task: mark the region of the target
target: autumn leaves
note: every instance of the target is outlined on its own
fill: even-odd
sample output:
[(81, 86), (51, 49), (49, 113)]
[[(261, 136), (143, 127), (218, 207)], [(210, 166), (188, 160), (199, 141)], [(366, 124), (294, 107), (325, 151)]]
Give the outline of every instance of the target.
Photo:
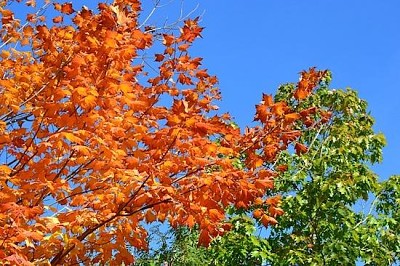
[[(228, 114), (216, 115), (215, 100), (220, 99), (220, 93), (216, 87), (217, 79), (201, 67), (201, 58), (189, 55), (189, 47), (203, 32), (196, 19), (184, 21), (177, 35), (168, 29), (152, 27), (139, 27), (138, 20), (141, 2), (119, 0), (110, 5), (101, 3), (97, 10), (79, 9), (70, 3), (56, 3), (52, 6), (59, 14), (52, 18), (54, 25), (47, 25), (38, 19), (31, 19), (23, 26), (15, 23), (10, 11), (2, 10), (2, 27), (24, 32), (11, 40), (19, 49), (19, 41), (29, 36), (30, 52), (14, 49), (11, 53), (3, 50), (0, 65), (1, 80), (0, 113), (1, 184), (0, 211), (0, 259), (11, 262), (36, 263), (44, 258), (53, 265), (113, 260), (118, 263), (132, 263), (131, 247), (146, 249), (146, 232), (142, 222), (167, 221), (172, 225), (200, 225), (200, 243), (207, 245), (211, 238), (229, 229), (225, 221), (225, 208), (232, 205), (244, 209), (254, 204), (270, 206), (255, 211), (253, 215), (266, 225), (276, 224), (276, 217), (282, 214), (278, 198), (264, 199), (265, 191), (273, 188), (274, 164), (277, 154), (294, 143), (299, 155), (308, 149), (295, 141), (302, 133), (294, 128), (295, 123), (316, 124), (315, 115), (319, 110), (296, 112), (283, 103), (266, 94), (256, 109), (256, 119), (261, 124), (242, 133), (232, 122)], [(308, 96), (326, 73), (312, 69), (304, 73), (292, 98), (300, 102)], [(71, 26), (62, 24), (67, 16), (72, 20)], [(9, 36), (3, 33), (3, 41)]]

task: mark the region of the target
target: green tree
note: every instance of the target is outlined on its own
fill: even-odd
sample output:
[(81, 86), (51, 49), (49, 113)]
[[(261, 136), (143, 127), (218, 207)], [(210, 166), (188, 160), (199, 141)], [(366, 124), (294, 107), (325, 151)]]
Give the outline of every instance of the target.
[(238, 215), (231, 219), (232, 229), (222, 237), (219, 237), (213, 240), (212, 244), (209, 248), (203, 247), (198, 245), (199, 232), (197, 228), (179, 227), (176, 229), (171, 229), (166, 233), (161, 231), (157, 225), (152, 228), (153, 233), (150, 237), (155, 247), (147, 252), (139, 251), (136, 257), (138, 258), (135, 265), (142, 266), (146, 266), (161, 265), (165, 263), (176, 266), (218, 265), (260, 265), (268, 256), (269, 245), (266, 239), (261, 238), (255, 235), (256, 231), (256, 226), (254, 222), (251, 218), (244, 215)]
[[(325, 110), (325, 118), (329, 119), (329, 123), (308, 131), (299, 141), (309, 147), (307, 152), (301, 155), (286, 153), (282, 154), (280, 163), (285, 163), (289, 167), (276, 182), (276, 193), (283, 194), (282, 207), (286, 213), (279, 219), (279, 223), (272, 231), (268, 238), (274, 258), (270, 263), (274, 265), (354, 265), (358, 259), (368, 261), (369, 257), (363, 250), (366, 243), (364, 237), (375, 238), (368, 241), (380, 242), (377, 234), (369, 234), (365, 232), (365, 222), (372, 213), (366, 213), (358, 209), (361, 205), (369, 203), (368, 199), (378, 192), (380, 188), (377, 176), (370, 169), (371, 164), (380, 162), (382, 158), (382, 149), (385, 143), (383, 135), (373, 133), (373, 119), (367, 111), (367, 103), (359, 98), (354, 90), (329, 90), (324, 86), (319, 87), (314, 97), (297, 105), (291, 96), (294, 88), (292, 84), (281, 86), (276, 97), (280, 99), (286, 99), (291, 105), (311, 113), (316, 106)], [(371, 231), (376, 232), (380, 230), (379, 226), (369, 227)], [(369, 256), (377, 256), (378, 250), (371, 251)]]
[(400, 262), (400, 182), (400, 176), (394, 175), (387, 180), (381, 183), (377, 195), (372, 204), (367, 216), (357, 225), (360, 225), (358, 229), (360, 236), (360, 241), (364, 244), (361, 249), (361, 255), (366, 264), (371, 265), (398, 265)]
[(147, 251), (137, 251), (136, 257), (137, 259), (135, 265), (141, 266), (154, 265), (158, 266), (168, 262), (168, 265), (185, 265), (190, 266), (203, 265), (209, 265), (211, 261), (209, 259), (208, 253), (205, 247), (198, 246), (199, 233), (198, 228), (179, 227), (175, 229), (171, 229), (166, 232), (160, 229), (161, 225), (156, 225), (151, 228), (149, 238), (151, 248)]

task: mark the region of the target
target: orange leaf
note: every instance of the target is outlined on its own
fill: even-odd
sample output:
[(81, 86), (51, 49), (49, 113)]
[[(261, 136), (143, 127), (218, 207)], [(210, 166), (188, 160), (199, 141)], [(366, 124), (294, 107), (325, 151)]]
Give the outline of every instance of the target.
[(271, 189), (275, 186), (274, 185), (272, 180), (256, 180), (254, 184), (257, 187), (255, 188), (262, 189)]
[(97, 98), (95, 96), (91, 95), (87, 95), (87, 96), (83, 98), (83, 102), (81, 102), (81, 106), (85, 109), (89, 109), (94, 107), (96, 104), (96, 102)]
[(151, 197), (152, 197), (150, 193), (145, 193), (143, 194), (142, 194), (138, 196), (134, 199), (134, 203), (133, 201), (134, 206), (139, 207), (146, 203), (148, 203), (149, 199), (151, 199)]
[(61, 16), (57, 16), (53, 18), (53, 23), (61, 23), (63, 21), (63, 17)]
[(73, 91), (77, 92), (80, 96), (85, 96), (87, 95), (87, 91), (88, 89), (84, 87), (78, 87)]
[(73, 142), (80, 144), (84, 142), (82, 139), (76, 136), (72, 133), (67, 132), (64, 132), (60, 133), (60, 134), (65, 137), (68, 141)]
[(197, 71), (196, 76), (196, 77), (200, 79), (204, 79), (209, 77), (209, 74), (208, 74), (206, 69), (201, 70)]
[(295, 150), (297, 155), (299, 155), (307, 152), (308, 150), (307, 146), (306, 146), (303, 144), (297, 142), (295, 145)]
[(289, 113), (291, 114), (286, 114), (284, 117), (285, 121), (289, 123), (291, 123), (299, 119), (300, 118), (300, 114), (296, 113)]
[(260, 205), (264, 204), (264, 200), (261, 198), (256, 198), (254, 201), (254, 205)]
[(301, 72), (301, 77), (299, 82), (298, 83), (296, 91), (295, 89), (294, 95), (295, 99), (300, 100), (305, 99), (318, 84), (322, 78), (326, 75), (327, 71), (316, 71), (315, 68), (310, 68), (309, 71), (305, 71)]
[(299, 100), (305, 99), (308, 95), (308, 93), (306, 89), (304, 88), (298, 88), (294, 93), (294, 97)]
[(190, 44), (186, 43), (187, 44), (183, 44), (178, 47), (179, 50), (183, 52), (187, 51), (188, 47), (189, 49)]
[(284, 114), (287, 107), (285, 103), (283, 102), (277, 102), (279, 103), (275, 103), (272, 107), (272, 112), (279, 116), (283, 115)]
[(277, 165), (279, 166), (275, 167), (276, 170), (280, 172), (284, 172), (287, 171), (288, 167), (287, 165)]
[(259, 219), (264, 213), (264, 211), (260, 209), (257, 209), (253, 211), (253, 217), (257, 219)]
[(195, 225), (195, 220), (193, 215), (189, 215), (185, 222), (186, 225), (191, 228)]
[(267, 107), (269, 107), (273, 105), (274, 101), (272, 95), (263, 94), (262, 100), (262, 104), (266, 106)]
[(266, 199), (265, 203), (268, 205), (274, 205), (274, 206), (278, 204), (281, 200), (281, 196), (277, 195), (279, 196), (270, 197)]
[(276, 219), (265, 214), (263, 216), (262, 214), (261, 220), (262, 224), (266, 227), (270, 225), (274, 225), (278, 223)]
[(73, 9), (72, 4), (73, 3), (65, 3), (61, 5), (61, 10), (60, 10), (62, 13), (70, 15), (71, 14), (75, 12)]
[(155, 54), (155, 59), (156, 57), (155, 61), (159, 62), (164, 60), (165, 56), (162, 54)]
[(170, 35), (164, 34), (163, 37), (163, 44), (166, 46), (170, 46), (174, 43), (175, 39), (176, 38), (172, 35)]
[(120, 9), (117, 5), (111, 5), (110, 8), (116, 15), (117, 17), (117, 22), (119, 25), (123, 25), (127, 23), (129, 20), (124, 11)]
[(86, 156), (89, 156), (91, 153), (91, 149), (85, 146), (80, 145), (76, 145), (72, 148), (75, 150), (79, 152), (79, 154)]
[(257, 168), (262, 166), (264, 162), (261, 158), (257, 158), (254, 162), (254, 166), (252, 167)]
[(147, 223), (150, 223), (156, 220), (157, 218), (157, 217), (153, 212), (152, 210), (148, 210), (145, 215), (145, 220), (146, 218)]
[(205, 247), (209, 246), (209, 245), (211, 241), (211, 237), (209, 231), (205, 229), (203, 229), (200, 231), (199, 240), (199, 245), (201, 246), (205, 246)]
[(269, 212), (271, 216), (275, 217), (284, 214), (284, 213), (283, 209), (273, 206), (270, 206), (268, 209)]
[(220, 221), (224, 219), (225, 218), (225, 214), (222, 212), (216, 209), (210, 209), (209, 212), (209, 216), (211, 220), (216, 221)]
[(28, 25), (24, 27), (23, 30), (24, 36), (29, 37), (33, 35), (33, 31), (34, 31), (32, 27), (29, 25)]
[(200, 133), (201, 134), (207, 134), (212, 130), (212, 126), (206, 123), (202, 122), (199, 122), (195, 123), (195, 125), (196, 131)]
[(62, 8), (61, 4), (57, 3), (53, 3), (55, 10), (60, 11), (62, 10)]

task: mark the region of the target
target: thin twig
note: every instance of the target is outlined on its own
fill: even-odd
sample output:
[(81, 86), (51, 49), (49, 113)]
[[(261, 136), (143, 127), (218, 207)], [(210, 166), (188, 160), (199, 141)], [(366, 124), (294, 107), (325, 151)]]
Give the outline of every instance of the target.
[[(36, 16), (40, 15), (40, 13), (46, 9), (50, 4), (50, 2), (45, 4), (35, 13)], [(29, 23), (28, 21), (26, 22), (19, 28), (17, 32), (21, 32)], [(9, 39), (5, 41), (1, 46), (0, 44), (0, 49), (1, 49), (6, 45), (12, 40), (11, 36)]]
[(145, 19), (138, 27), (138, 29), (142, 28), (153, 15), (155, 12), (159, 7), (160, 0), (157, 0), (154, 5), (154, 6), (149, 14)]
[(371, 204), (371, 205), (368, 212), (363, 220), (362, 220), (355, 225), (352, 229), (355, 229), (362, 224), (366, 222), (368, 218), (372, 213), (372, 210), (373, 212), (375, 206), (378, 201), (380, 196), (381, 196), (381, 193), (379, 193), (375, 198)]

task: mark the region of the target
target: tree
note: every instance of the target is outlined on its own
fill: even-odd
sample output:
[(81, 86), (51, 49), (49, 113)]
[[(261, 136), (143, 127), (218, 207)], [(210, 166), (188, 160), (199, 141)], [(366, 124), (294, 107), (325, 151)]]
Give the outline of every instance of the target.
[[(274, 100), (286, 102), (288, 106), (302, 114), (314, 114), (327, 122), (317, 127), (304, 128), (310, 121), (299, 124), (297, 129), (303, 132), (294, 149), (282, 152), (276, 163), (282, 171), (275, 180), (275, 188), (267, 192), (268, 199), (260, 206), (252, 206), (254, 220), (249, 220), (248, 210), (228, 209), (231, 215), (237, 213), (233, 217), (233, 230), (227, 234), (214, 239), (208, 250), (201, 250), (207, 259), (205, 264), (212, 265), (355, 265), (358, 260), (368, 265), (391, 265), (399, 261), (400, 240), (399, 213), (400, 192), (398, 175), (380, 182), (369, 166), (382, 160), (382, 149), (385, 143), (383, 135), (374, 133), (373, 127), (373, 119), (367, 111), (367, 103), (359, 98), (354, 90), (328, 90), (328, 82), (321, 85), (311, 97), (300, 103), (295, 99), (296, 87), (294, 83), (280, 86)], [(265, 233), (255, 235), (255, 228), (263, 219), (262, 212), (271, 207), (265, 204), (278, 196), (283, 198), (278, 206), (286, 213), (278, 218), (278, 223)], [(191, 250), (190, 242), (188, 246), (180, 245), (172, 245), (171, 253), (184, 250)], [(360, 210), (361, 204), (365, 204), (365, 209)], [(174, 265), (184, 265), (182, 262)], [(314, 113), (318, 108), (319, 114)]]
[(165, 264), (170, 265), (185, 265), (190, 266), (203, 265), (210, 265), (211, 260), (206, 247), (200, 246), (198, 245), (199, 233), (198, 227), (190, 228), (186, 226), (180, 226), (172, 230), (165, 231), (160, 229), (160, 227), (165, 227), (165, 225), (153, 225), (149, 235), (150, 249), (143, 251), (139, 250), (135, 252), (136, 261), (134, 265), (141, 266), (145, 266), (152, 265), (156, 266)]
[[(287, 154), (283, 154), (280, 163), (285, 163), (289, 169), (276, 181), (276, 189), (283, 195), (282, 206), (286, 213), (280, 218), (280, 223), (272, 230), (268, 240), (271, 246), (271, 251), (275, 257), (271, 263), (275, 265), (330, 265), (334, 264), (347, 265), (355, 265), (356, 261), (360, 259), (368, 262), (365, 252), (368, 245), (364, 238), (370, 236), (361, 229), (364, 225), (364, 220), (369, 213), (358, 210), (356, 204), (360, 205), (379, 190), (380, 185), (377, 176), (370, 170), (370, 165), (382, 161), (382, 149), (385, 143), (383, 135), (374, 133), (373, 127), (373, 119), (367, 111), (367, 103), (359, 98), (354, 90), (335, 90), (331, 91), (321, 86), (313, 97), (302, 103), (311, 112), (317, 107), (326, 111), (326, 117), (329, 121), (317, 130), (312, 130), (305, 133), (299, 141), (308, 147), (307, 152), (301, 156)], [(290, 99), (294, 86), (288, 85), (282, 87), (275, 99)], [(379, 232), (382, 228), (377, 226), (370, 228), (373, 232)], [(371, 256), (379, 256), (380, 250), (372, 250)], [(388, 265), (382, 261), (379, 265)], [(372, 239), (378, 242), (379, 238)]]
[(364, 261), (369, 265), (398, 265), (400, 262), (400, 227), (399, 223), (400, 215), (400, 196), (399, 177), (398, 175), (394, 175), (380, 184), (367, 216), (363, 220), (357, 224), (360, 236), (360, 240), (363, 244), (361, 254)]
[[(112, 4), (100, 3), (97, 10), (75, 6), (71, 3), (47, 3), (37, 10), (34, 0), (24, 2), (30, 10), (23, 23), (16, 18), (23, 9), (18, 9), (23, 3), (8, 1), (0, 2), (2, 48), (0, 64), (0, 188), (0, 259), (5, 263), (29, 265), (43, 263), (72, 265), (112, 261), (116, 264), (133, 263), (132, 248), (143, 249), (149, 248), (145, 240), (148, 233), (144, 223), (167, 220), (172, 226), (185, 225), (192, 227), (197, 224), (200, 230), (200, 244), (207, 245), (213, 237), (224, 233), (230, 226), (225, 220), (225, 208), (232, 205), (242, 208), (247, 208), (273, 186), (273, 179), (276, 175), (273, 166), (279, 152), (286, 149), (302, 134), (298, 131), (293, 133), (294, 127), (303, 120), (312, 118), (292, 111), (286, 103), (273, 101), (272, 96), (264, 95), (263, 100), (257, 107), (256, 118), (261, 123), (243, 133), (231, 123), (229, 115), (216, 113), (215, 101), (221, 98), (216, 88), (217, 78), (201, 68), (201, 58), (189, 56), (189, 48), (202, 31), (197, 19), (187, 18), (176, 23), (179, 31), (173, 31), (168, 27), (146, 26), (147, 19), (140, 21), (141, 3), (137, 0), (115, 0)], [(296, 90), (298, 102), (304, 101), (312, 93), (312, 89), (324, 78), (326, 72), (312, 69), (302, 73), (302, 80)], [(263, 214), (266, 223), (273, 223), (279, 212), (272, 210)], [(46, 18), (43, 14), (46, 9), (54, 9)], [(239, 155), (244, 158), (237, 167)]]

